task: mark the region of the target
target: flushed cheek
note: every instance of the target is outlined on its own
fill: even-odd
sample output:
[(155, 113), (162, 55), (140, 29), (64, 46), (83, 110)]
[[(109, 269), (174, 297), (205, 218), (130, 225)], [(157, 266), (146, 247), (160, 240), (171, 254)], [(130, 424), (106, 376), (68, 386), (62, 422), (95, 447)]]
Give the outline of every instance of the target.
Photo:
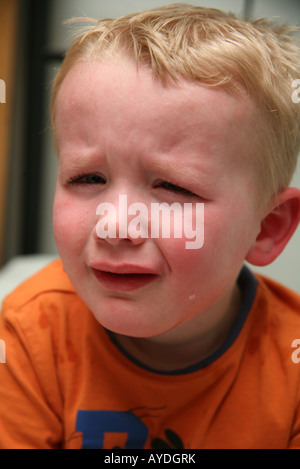
[(53, 208), (53, 227), (55, 240), (60, 254), (62, 249), (64, 253), (70, 252), (70, 253), (77, 249), (82, 249), (89, 238), (92, 227), (92, 222), (89, 211), (86, 206), (79, 207), (78, 204), (75, 210), (73, 205), (67, 200), (65, 201), (55, 200)]
[(170, 279), (175, 289), (183, 283), (185, 282), (191, 285), (199, 281), (199, 275), (202, 271), (203, 275), (207, 272), (210, 262), (208, 258), (207, 251), (205, 244), (199, 249), (186, 249), (186, 239), (171, 239), (166, 240), (162, 239), (159, 240), (159, 248), (168, 265), (170, 273)]
[(160, 239), (160, 248), (164, 255), (170, 267), (174, 280), (178, 282), (187, 280), (187, 283), (196, 288), (199, 282), (207, 284), (212, 280), (218, 282), (218, 277), (223, 281), (223, 277), (230, 279), (230, 277), (236, 275), (243, 262), (248, 248), (250, 236), (249, 231), (243, 224), (235, 224), (229, 216), (222, 218), (221, 214), (210, 217), (208, 213), (205, 222), (204, 239), (203, 246), (198, 249), (187, 249), (185, 239), (171, 239), (166, 242)]

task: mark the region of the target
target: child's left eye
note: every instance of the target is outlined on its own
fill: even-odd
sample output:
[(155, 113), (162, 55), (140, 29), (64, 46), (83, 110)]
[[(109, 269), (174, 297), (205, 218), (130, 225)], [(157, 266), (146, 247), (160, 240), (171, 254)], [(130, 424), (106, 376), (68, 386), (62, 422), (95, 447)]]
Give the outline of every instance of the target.
[(97, 184), (103, 184), (107, 183), (103, 175), (99, 173), (88, 173), (86, 174), (81, 174), (71, 178), (68, 182), (68, 184), (73, 185), (79, 185), (86, 184), (90, 185)]
[(155, 187), (159, 187), (164, 189), (189, 196), (194, 196), (196, 195), (192, 192), (180, 186), (178, 186), (169, 182), (165, 181), (160, 181), (156, 183)]

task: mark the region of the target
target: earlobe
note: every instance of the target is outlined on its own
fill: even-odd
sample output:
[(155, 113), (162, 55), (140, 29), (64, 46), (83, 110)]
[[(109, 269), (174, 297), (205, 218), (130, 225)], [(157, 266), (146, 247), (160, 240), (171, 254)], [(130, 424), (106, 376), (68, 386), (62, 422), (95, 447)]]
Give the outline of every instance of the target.
[(264, 266), (269, 264), (275, 260), (284, 249), (290, 239), (298, 226), (300, 219), (300, 190), (296, 188), (287, 188), (281, 192), (276, 198), (273, 205), (270, 210), (261, 223), (261, 229), (254, 244), (246, 256), (246, 260), (250, 263), (257, 266)]

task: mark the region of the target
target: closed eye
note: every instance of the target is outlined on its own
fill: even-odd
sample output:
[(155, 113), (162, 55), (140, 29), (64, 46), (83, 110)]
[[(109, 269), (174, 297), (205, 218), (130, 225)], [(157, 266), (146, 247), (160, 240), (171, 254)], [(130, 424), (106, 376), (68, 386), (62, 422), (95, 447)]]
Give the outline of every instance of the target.
[(188, 196), (192, 196), (194, 197), (197, 195), (192, 192), (180, 186), (178, 186), (169, 182), (165, 181), (158, 181), (155, 185), (156, 189), (157, 187), (161, 188), (166, 189), (166, 190), (178, 193), (181, 193)]
[(101, 173), (83, 173), (69, 179), (68, 182), (69, 185), (75, 185), (73, 186), (86, 184), (89, 185), (102, 184), (106, 184), (106, 181), (104, 177)]

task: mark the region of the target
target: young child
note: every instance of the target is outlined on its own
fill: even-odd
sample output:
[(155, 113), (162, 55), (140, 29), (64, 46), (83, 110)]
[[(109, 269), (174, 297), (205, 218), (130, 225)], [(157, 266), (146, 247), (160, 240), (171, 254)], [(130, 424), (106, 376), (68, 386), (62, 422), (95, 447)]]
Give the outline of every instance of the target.
[[(300, 366), (292, 358), (292, 342), (300, 336), (300, 296), (275, 282), (252, 274), (243, 261), (260, 266), (269, 264), (283, 251), (300, 220), (300, 190), (289, 187), (300, 146), (300, 106), (292, 101), (292, 81), (300, 77), (299, 51), (291, 28), (275, 25), (266, 20), (244, 20), (217, 10), (177, 4), (112, 20), (97, 21), (77, 38), (69, 50), (53, 86), (52, 116), (59, 161), (58, 177), (53, 210), (54, 233), (60, 258), (8, 295), (3, 304), (0, 335), (6, 346), (6, 363), (0, 364), (0, 448), (187, 448), (300, 448), (299, 381)], [(169, 216), (170, 236), (162, 236), (165, 217), (160, 217), (159, 236), (150, 231), (152, 208), (159, 206)], [(204, 231), (204, 242), (197, 247), (186, 245), (194, 226)], [(193, 222), (175, 237), (176, 224), (188, 218)], [(204, 208), (204, 226), (197, 221)]]

